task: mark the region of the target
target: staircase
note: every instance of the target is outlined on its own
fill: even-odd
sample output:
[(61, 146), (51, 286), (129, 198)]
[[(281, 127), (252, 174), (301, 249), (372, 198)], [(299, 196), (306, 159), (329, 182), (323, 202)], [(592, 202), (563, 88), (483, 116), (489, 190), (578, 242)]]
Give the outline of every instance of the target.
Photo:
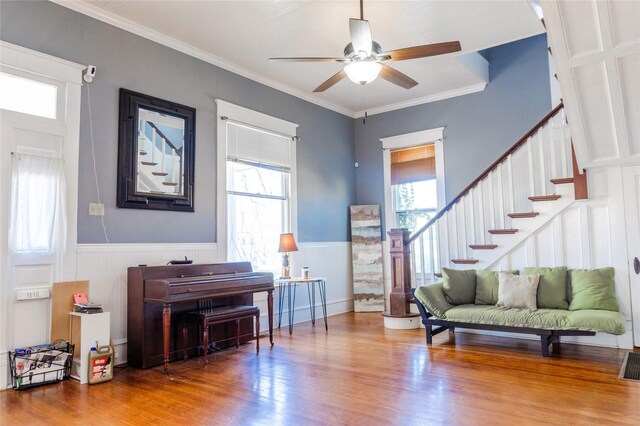
[(508, 253), (578, 199), (586, 198), (586, 175), (578, 170), (573, 151), (569, 127), (561, 103), (538, 123), (426, 224), (412, 235), (403, 229), (390, 231), (392, 284), (391, 309), (385, 316), (404, 317), (409, 315), (408, 302), (412, 301), (411, 288), (439, 281), (442, 267), (457, 269), (491, 269)]

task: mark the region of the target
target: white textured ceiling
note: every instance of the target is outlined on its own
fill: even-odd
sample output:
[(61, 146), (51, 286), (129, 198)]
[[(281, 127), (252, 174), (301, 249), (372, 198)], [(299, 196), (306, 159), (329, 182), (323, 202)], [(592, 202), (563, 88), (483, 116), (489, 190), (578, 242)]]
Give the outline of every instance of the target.
[(497, 1), (364, 1), (365, 16), (370, 22), (374, 39), (386, 50), (430, 43), (460, 40), (463, 52), (443, 56), (390, 63), (394, 67), (418, 81), (417, 87), (407, 90), (380, 79), (366, 86), (359, 86), (345, 79), (323, 93), (313, 94), (313, 89), (340, 69), (340, 63), (268, 63), (268, 57), (295, 56), (342, 56), (343, 47), (349, 42), (348, 18), (359, 16), (358, 0), (339, 1), (109, 1), (57, 2), (66, 6), (146, 36), (176, 47), (189, 46), (203, 55), (222, 60), (214, 61), (232, 70), (339, 111), (354, 115), (366, 110), (383, 110), (459, 93), (481, 85), (484, 81), (456, 59), (457, 55), (476, 51), (540, 33), (545, 31), (527, 0)]

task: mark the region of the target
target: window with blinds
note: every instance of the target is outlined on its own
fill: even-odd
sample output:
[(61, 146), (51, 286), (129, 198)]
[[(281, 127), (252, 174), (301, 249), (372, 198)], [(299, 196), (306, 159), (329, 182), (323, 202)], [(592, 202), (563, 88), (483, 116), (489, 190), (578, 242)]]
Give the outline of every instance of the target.
[(416, 230), (430, 219), (436, 211), (437, 205), (436, 173), (435, 160), (435, 148), (433, 143), (415, 147), (391, 151), (391, 180), (396, 226), (407, 228), (412, 232)]
[(289, 230), (291, 187), (291, 159), (292, 139), (288, 137), (237, 123), (227, 122), (227, 220), (228, 242), (227, 252), (229, 261), (250, 261), (255, 270), (278, 271), (280, 266), (280, 257), (277, 251), (280, 233)]
[(433, 144), (405, 149), (395, 150), (391, 151), (391, 184), (393, 185), (436, 179), (435, 156), (435, 149)]

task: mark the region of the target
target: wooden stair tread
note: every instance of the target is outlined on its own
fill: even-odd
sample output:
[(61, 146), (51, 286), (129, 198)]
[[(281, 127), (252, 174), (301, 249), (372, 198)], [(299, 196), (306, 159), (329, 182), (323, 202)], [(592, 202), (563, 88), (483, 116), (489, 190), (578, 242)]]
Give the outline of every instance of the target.
[(490, 250), (494, 249), (498, 247), (498, 245), (494, 244), (473, 244), (468, 246), (474, 250)]
[(574, 178), (557, 178), (555, 179), (551, 179), (551, 181), (552, 183), (557, 185), (560, 184), (565, 184), (574, 183)]
[(475, 264), (479, 262), (479, 260), (475, 259), (451, 259), (451, 262), (457, 264)]
[(155, 166), (159, 164), (156, 162), (149, 162), (141, 161), (141, 164), (147, 166)]
[(434, 277), (435, 276), (439, 278), (442, 278), (443, 274), (442, 276), (442, 273), (434, 273)]
[(177, 183), (175, 182), (162, 182), (163, 185), (168, 186), (177, 186)]
[(147, 152), (143, 150), (140, 150), (139, 153), (139, 155), (143, 156), (148, 154), (147, 153)]
[(487, 231), (491, 234), (513, 234), (519, 231), (516, 229), (494, 229)]
[(169, 174), (165, 172), (153, 172), (151, 173), (155, 176), (166, 176)]
[(541, 196), (534, 196), (528, 197), (529, 200), (533, 202), (548, 201), (553, 201), (557, 200), (562, 197), (559, 195), (545, 195)]
[(513, 219), (516, 218), (531, 218), (535, 217), (539, 215), (539, 212), (521, 212), (519, 213), (509, 213), (508, 216)]

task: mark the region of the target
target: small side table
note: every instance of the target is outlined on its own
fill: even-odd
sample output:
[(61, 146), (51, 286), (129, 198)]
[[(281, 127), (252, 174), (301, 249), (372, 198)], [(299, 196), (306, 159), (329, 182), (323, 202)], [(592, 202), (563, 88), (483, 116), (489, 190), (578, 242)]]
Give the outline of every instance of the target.
[(71, 376), (79, 380), (82, 385), (88, 382), (89, 355), (92, 346), (101, 345), (108, 345), (110, 342), (110, 313), (106, 312), (91, 314), (73, 312), (69, 312), (70, 327), (69, 342), (75, 344), (74, 357), (72, 367)]
[[(327, 319), (326, 296), (326, 279), (321, 277), (311, 277), (309, 278), (297, 277), (291, 278), (282, 278), (276, 279), (279, 290), (278, 317), (278, 329), (281, 325), (282, 313), (284, 302), (284, 289), (286, 288), (288, 302), (289, 328), (289, 334), (293, 333), (293, 327), (295, 308), (296, 289), (298, 285), (306, 284), (308, 293), (311, 314), (312, 326), (315, 326), (315, 310), (316, 306), (315, 299), (315, 288), (317, 283), (318, 285), (325, 326), (325, 330), (328, 331)], [(291, 295), (293, 286), (293, 297)]]

